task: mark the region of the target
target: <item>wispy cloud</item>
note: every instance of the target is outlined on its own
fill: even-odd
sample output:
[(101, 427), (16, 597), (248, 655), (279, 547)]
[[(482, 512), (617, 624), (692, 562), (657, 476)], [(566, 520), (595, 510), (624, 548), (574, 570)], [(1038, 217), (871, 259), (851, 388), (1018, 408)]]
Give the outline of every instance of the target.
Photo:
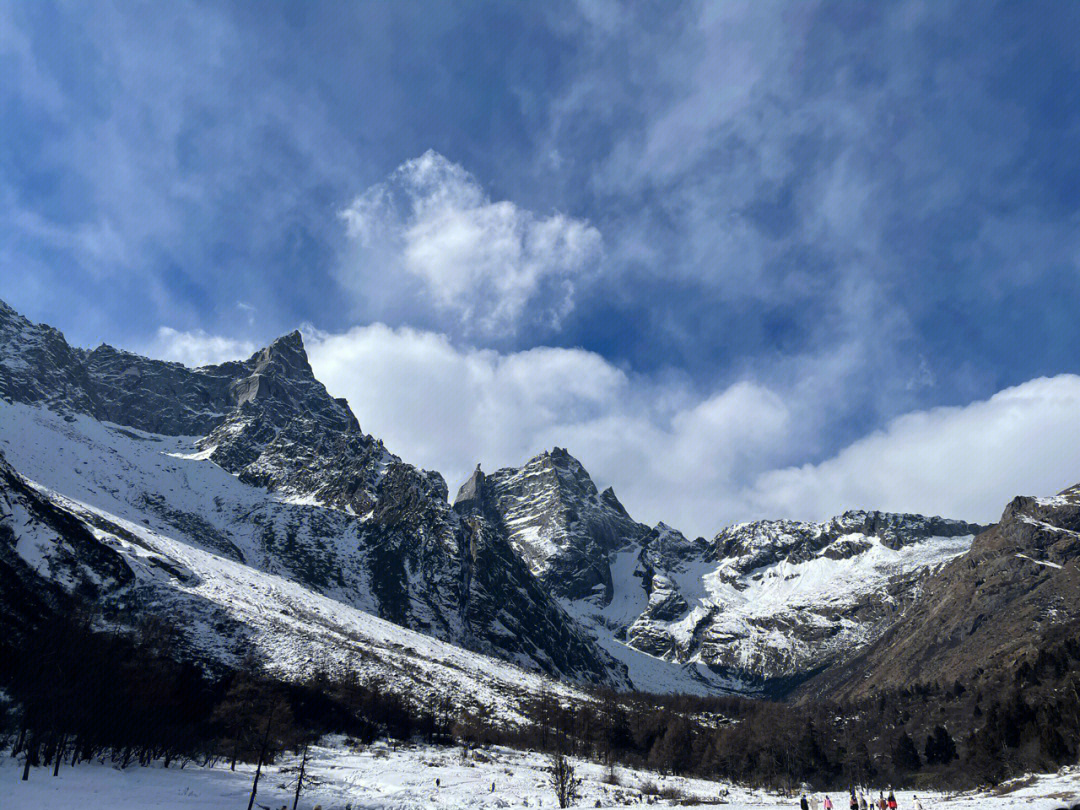
[[(375, 370), (379, 345), (417, 374), (443, 380), (436, 357), (459, 375), (442, 383), (454, 432), (437, 429), (438, 413), (410, 409), (389, 387), (415, 384), (388, 368), (381, 382), (339, 371), (363, 421), (404, 453), (453, 474), (474, 462), (515, 463), (541, 447), (564, 443), (649, 514), (700, 527), (756, 509), (838, 508), (864, 499), (836, 470), (859, 468), (853, 446), (878, 432), (922, 441), (896, 427), (903, 415), (982, 401), (1034, 378), (1074, 370), (1080, 294), (1080, 113), (1067, 88), (1080, 86), (1079, 5), (797, 3), (553, 4), (514, 4), (493, 16), (462, 4), (420, 8), (410, 4), (261, 6), (177, 2), (167, 6), (10, 4), (0, 7), (0, 53), (12, 79), (0, 85), (5, 117), (0, 132), (0, 291), (16, 306), (87, 341), (155, 345), (158, 353), (196, 363), (251, 349), (250, 337), (311, 320), (341, 339), (327, 342), (348, 357), (347, 333)], [(811, 464), (813, 479), (775, 478), (785, 497), (768, 503), (757, 489), (757, 476)], [(516, 379), (530, 374), (567, 393), (565, 399)], [(516, 48), (514, 31), (529, 31), (530, 48)], [(965, 493), (968, 479), (956, 474), (952, 492)]]

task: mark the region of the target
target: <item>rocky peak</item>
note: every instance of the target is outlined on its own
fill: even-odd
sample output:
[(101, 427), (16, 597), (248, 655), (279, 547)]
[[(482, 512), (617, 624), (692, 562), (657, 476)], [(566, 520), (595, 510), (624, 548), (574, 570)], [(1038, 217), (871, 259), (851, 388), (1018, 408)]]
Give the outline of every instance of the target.
[(707, 545), (702, 537), (691, 541), (680, 532), (661, 521), (641, 539), (643, 561), (656, 568), (666, 570), (681, 570), (688, 562), (702, 559), (707, 551)]
[(84, 412), (93, 412), (95, 405), (88, 379), (78, 351), (71, 348), (58, 330), (43, 324), (35, 324), (17, 312), (4, 302), (0, 302), (0, 398), (29, 403), (44, 403), (56, 409)]
[(631, 520), (610, 489), (600, 494), (585, 468), (563, 448), (557, 447), (538, 455), (519, 468), (504, 468), (486, 476), (478, 469), (460, 491), (455, 503), (456, 509), (486, 510), (502, 523), (512, 545), (533, 573), (557, 594), (571, 598), (599, 597), (603, 601), (609, 600), (612, 593), (608, 554), (644, 535), (648, 528)]
[(629, 515), (615, 494), (613, 488), (609, 486), (602, 491), (600, 495), (601, 502), (611, 509), (625, 516), (629, 520)]
[(460, 487), (454, 502), (454, 508), (459, 512), (464, 513), (481, 509), (483, 506), (486, 477), (481, 469), (481, 465), (477, 464), (476, 468), (468, 480)]
[(276, 339), (266, 347), (253, 355), (248, 362), (255, 374), (271, 373), (295, 379), (314, 379), (314, 374), (309, 362), (302, 336), (298, 330), (293, 331)]

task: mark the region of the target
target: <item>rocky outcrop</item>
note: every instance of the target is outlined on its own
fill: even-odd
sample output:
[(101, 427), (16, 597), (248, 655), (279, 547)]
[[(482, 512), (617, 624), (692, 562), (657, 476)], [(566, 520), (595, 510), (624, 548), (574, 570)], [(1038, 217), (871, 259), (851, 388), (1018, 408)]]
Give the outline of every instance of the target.
[(501, 522), (513, 547), (536, 577), (556, 595), (571, 599), (592, 598), (606, 604), (613, 594), (608, 554), (642, 537), (649, 529), (632, 520), (610, 488), (600, 493), (583, 466), (564, 449), (556, 447), (535, 457), (520, 468), (503, 468), (488, 476), (479, 471), (460, 489), (456, 504), (480, 502), (482, 508)]
[(822, 523), (782, 520), (767, 520), (735, 525), (718, 532), (712, 543), (712, 554), (717, 560), (732, 560), (730, 569), (743, 574), (783, 562), (797, 564), (810, 561), (820, 555), (833, 559), (849, 559), (865, 552), (870, 546), (867, 538), (874, 538), (887, 549), (896, 550), (929, 538), (946, 538), (976, 534), (986, 527), (977, 524), (920, 515), (871, 511), (850, 511)]

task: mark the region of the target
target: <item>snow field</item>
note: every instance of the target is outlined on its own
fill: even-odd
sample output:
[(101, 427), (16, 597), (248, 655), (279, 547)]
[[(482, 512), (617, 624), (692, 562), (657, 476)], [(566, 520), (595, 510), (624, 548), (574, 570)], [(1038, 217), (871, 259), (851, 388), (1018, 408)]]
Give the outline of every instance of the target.
[[(420, 746), (390, 747), (382, 741), (363, 749), (351, 747), (341, 738), (327, 738), (314, 751), (309, 770), (312, 781), (301, 797), (299, 808), (310, 810), (318, 805), (327, 810), (419, 810), (423, 808), (553, 808), (557, 806), (547, 780), (545, 755), (496, 747), (473, 750), (463, 757), (461, 749)], [(72, 807), (115, 810), (223, 810), (246, 807), (252, 774), (252, 766), (203, 768), (191, 765), (185, 768), (131, 767), (123, 771), (98, 763), (63, 767), (55, 779), (47, 768), (33, 769), (28, 782), (21, 782), (18, 762), (6, 754), (0, 757), (0, 807), (21, 810), (68, 810)], [(671, 806), (676, 802), (642, 793), (640, 787), (647, 783), (680, 791), (690, 807), (708, 807), (721, 800), (731, 810), (753, 810), (757, 808), (797, 808), (799, 800), (707, 780), (665, 776), (646, 771), (617, 767), (618, 786), (605, 783), (607, 768), (599, 764), (574, 760), (578, 775), (585, 778), (577, 807), (617, 807), (647, 804), (651, 798), (658, 806)], [(1053, 774), (1021, 778), (991, 791), (956, 794), (918, 793), (924, 810), (1052, 810), (1080, 803), (1080, 767)], [(263, 772), (256, 805), (274, 809), (292, 805), (291, 777), (280, 770), (296, 763), (287, 756)], [(903, 791), (896, 793), (901, 810), (912, 810), (913, 793)], [(836, 807), (847, 807), (844, 788), (831, 792)]]

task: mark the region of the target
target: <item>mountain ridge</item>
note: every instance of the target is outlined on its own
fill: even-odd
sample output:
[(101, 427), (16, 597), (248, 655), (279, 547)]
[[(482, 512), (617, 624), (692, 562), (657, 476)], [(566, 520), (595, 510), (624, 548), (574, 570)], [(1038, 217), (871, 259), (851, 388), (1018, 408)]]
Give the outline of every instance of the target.
[[(288, 577), (302, 586), (428, 635), (567, 680), (667, 692), (783, 694), (849, 661), (877, 642), (911, 607), (938, 570), (965, 555), (982, 526), (938, 517), (854, 510), (822, 522), (758, 521), (723, 528), (710, 540), (690, 539), (663, 523), (651, 528), (633, 520), (610, 487), (602, 491), (566, 448), (554, 447), (520, 465), (485, 474), (478, 466), (450, 504), (442, 475), (407, 464), (362, 429), (345, 400), (333, 398), (315, 377), (298, 330), (280, 337), (247, 358), (193, 369), (108, 347), (75, 349), (52, 327), (32, 323), (0, 301), (0, 395), (13, 430), (0, 433), (0, 450), (57, 504), (73, 496), (97, 510), (92, 522), (137, 519), (171, 542), (189, 542), (222, 558)], [(78, 481), (26, 443), (50, 444), (96, 469)], [(206, 480), (209, 463), (241, 488), (214, 474)], [(40, 407), (60, 418), (35, 415)]]
[[(120, 510), (136, 509), (167, 530), (222, 554), (229, 544), (248, 549), (240, 557), (251, 564), (286, 569), (312, 589), (346, 588), (340, 596), (403, 625), (567, 679), (626, 686), (625, 670), (584, 636), (556, 602), (525, 574), (502, 536), (480, 521), (467, 524), (451, 507), (442, 475), (412, 467), (387, 451), (381, 441), (363, 433), (345, 401), (333, 399), (311, 371), (299, 332), (281, 337), (247, 359), (194, 369), (111, 349), (73, 350), (55, 328), (33, 324), (5, 305), (0, 312), (0, 396), (9, 402), (46, 407), (68, 419), (77, 414), (130, 431), (146, 431), (148, 441), (180, 439), (185, 448), (172, 454), (192, 463), (211, 463), (244, 484), (268, 492), (255, 509), (214, 496), (180, 509), (174, 477), (191, 475), (154, 456), (140, 457), (143, 469), (128, 464), (127, 481), (111, 480), (86, 496)], [(32, 456), (23, 436), (7, 435), (6, 448)], [(65, 475), (40, 458), (40, 477), (62, 479)], [(137, 479), (136, 491), (119, 500), (110, 494)], [(38, 442), (68, 442), (54, 431), (38, 433)], [(329, 542), (329, 532), (352, 538), (347, 548)], [(334, 508), (342, 517), (321, 516), (311, 508)], [(101, 442), (105, 459), (114, 449)]]

